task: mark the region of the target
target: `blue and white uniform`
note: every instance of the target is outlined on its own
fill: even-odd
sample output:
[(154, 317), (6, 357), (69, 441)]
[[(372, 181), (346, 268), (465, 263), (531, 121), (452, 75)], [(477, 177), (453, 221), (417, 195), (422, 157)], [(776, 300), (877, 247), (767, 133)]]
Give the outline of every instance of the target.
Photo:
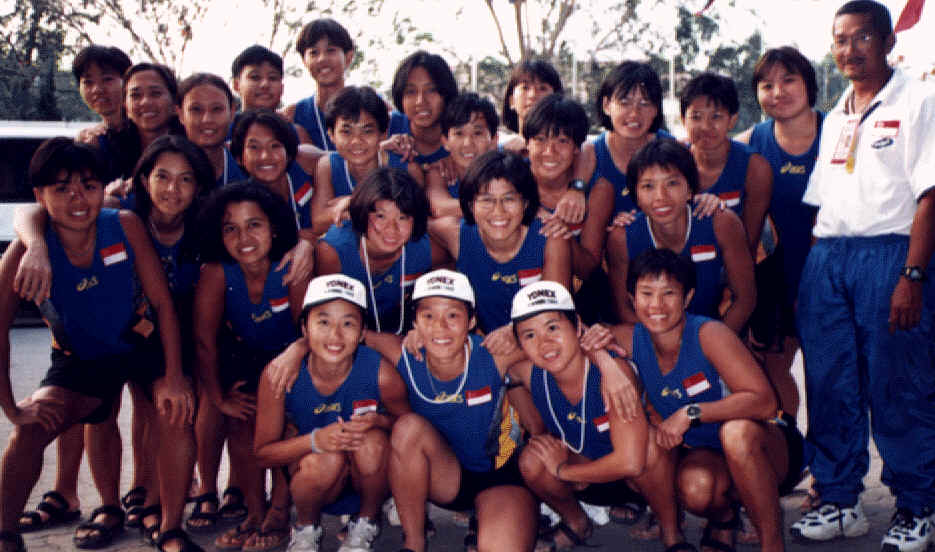
[(249, 176), (241, 167), (237, 162), (227, 147), (224, 147), (224, 167), (221, 175), (216, 181), (216, 187), (219, 188), (231, 183), (247, 179)]
[(236, 262), (223, 264), (225, 280), (225, 302), (224, 317), (237, 339), (249, 349), (268, 352), (279, 352), (298, 338), (298, 331), (291, 315), (289, 289), (281, 282), (288, 270), (288, 266), (279, 271), (274, 270), (277, 263), (272, 260), (260, 303), (251, 302), (244, 274), (241, 268)]
[(327, 129), (325, 125), (325, 114), (317, 107), (315, 96), (312, 95), (297, 102), (294, 115), (294, 122), (304, 128), (310, 137), (314, 145), (322, 150), (331, 151), (336, 150), (335, 146), (327, 134)]
[[(333, 248), (339, 257), (342, 273), (363, 283), (367, 289), (368, 305), (366, 324), (368, 328), (376, 329), (375, 312), (378, 313), (380, 331), (395, 333), (407, 331), (412, 326), (407, 307), (411, 304), (412, 287), (418, 277), (432, 269), (431, 244), (427, 234), (416, 240), (407, 242), (404, 246), (403, 253), (387, 270), (379, 274), (368, 274), (366, 267), (361, 258), (361, 238), (354, 230), (350, 222), (346, 222), (341, 226), (331, 226), (322, 240)], [(405, 319), (401, 325), (399, 320), (402, 313)]]
[[(410, 121), (406, 115), (398, 111), (394, 110), (391, 114), (388, 129), (388, 136), (399, 134), (411, 135)], [(418, 154), (413, 158), (413, 162), (420, 164), (429, 164), (441, 160), (451, 154), (441, 145), (436, 151), (429, 154)], [(393, 153), (389, 153), (389, 166), (405, 170), (407, 166), (407, 162), (402, 161), (401, 157), (397, 154)]]
[(287, 173), (290, 190), (290, 206), (295, 214), (297, 227), (299, 229), (310, 228), (312, 224), (311, 207), (311, 199), (314, 194), (313, 178), (308, 174), (304, 170), (294, 159), (287, 167)]
[(347, 163), (337, 152), (328, 153), (331, 170), (331, 182), (335, 198), (343, 196), (351, 195), (357, 183), (350, 173)]
[(523, 242), (516, 256), (504, 263), (499, 263), (490, 256), (480, 236), (477, 226), (461, 221), (459, 239), (459, 256), (456, 262), (456, 269), (467, 276), (475, 292), (475, 296), (479, 298), (476, 311), (479, 324), (484, 331), (490, 332), (510, 322), (510, 311), (513, 297), (520, 288), (541, 279), (544, 265), (546, 238), (539, 233), (543, 223), (537, 218), (532, 221)]
[[(704, 323), (711, 322), (709, 318), (686, 313), (678, 360), (674, 368), (665, 375), (661, 373), (650, 333), (642, 324), (636, 324), (633, 335), (633, 359), (639, 368), (639, 377), (642, 382), (646, 397), (664, 420), (681, 408), (689, 404), (718, 401), (730, 394), (715, 368), (704, 355), (699, 338), (699, 332)], [(684, 435), (684, 443), (691, 447), (722, 449), (719, 435), (720, 421), (689, 428)]]
[[(615, 216), (621, 212), (638, 209), (635, 198), (631, 196), (629, 189), (626, 183), (626, 175), (614, 162), (607, 141), (609, 131), (605, 131), (593, 141), (596, 161), (595, 169), (589, 182), (589, 188), (594, 186), (599, 178), (603, 178), (612, 184), (614, 191), (615, 203), (612, 215)], [(661, 129), (655, 133), (655, 139), (675, 139), (667, 132)]]
[[(714, 318), (719, 318), (718, 307), (722, 297), (722, 285), (721, 275), (724, 267), (722, 254), (714, 230), (712, 217), (695, 218), (691, 212), (691, 207), (686, 205), (688, 220), (688, 238), (682, 251), (677, 253), (682, 257), (693, 262), (696, 270), (696, 286), (694, 295), (687, 309), (691, 313)], [(652, 234), (649, 218), (643, 213), (639, 213), (634, 221), (626, 229), (628, 255), (631, 260), (636, 258), (643, 252), (656, 247), (655, 239)]]
[(752, 149), (745, 144), (734, 140), (730, 140), (730, 148), (726, 164), (718, 178), (712, 186), (702, 192), (716, 195), (739, 216), (741, 216), (745, 197), (745, 190), (747, 171), (750, 157), (753, 153)]

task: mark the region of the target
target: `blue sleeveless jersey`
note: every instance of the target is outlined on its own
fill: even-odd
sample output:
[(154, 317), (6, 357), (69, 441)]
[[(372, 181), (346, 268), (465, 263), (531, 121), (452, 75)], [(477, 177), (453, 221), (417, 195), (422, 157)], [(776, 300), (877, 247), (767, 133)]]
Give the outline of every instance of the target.
[[(412, 289), (415, 281), (418, 277), (431, 269), (431, 244), (427, 234), (418, 240), (407, 242), (404, 247), (405, 255), (405, 268), (402, 264), (402, 256), (387, 270), (379, 274), (371, 274), (373, 284), (372, 295), (369, 288), (367, 272), (360, 255), (360, 236), (354, 231), (350, 222), (346, 222), (340, 227), (332, 225), (322, 239), (334, 249), (340, 260), (342, 273), (356, 279), (368, 287), (367, 292), (368, 311), (366, 323), (368, 328), (376, 329), (372, 297), (375, 297), (376, 307), (380, 322), (381, 331), (392, 333), (400, 329), (400, 309), (405, 303), (406, 319), (402, 327), (403, 333), (411, 327), (410, 312)], [(403, 290), (399, 289), (402, 280)]]
[(726, 164), (720, 175), (713, 185), (703, 192), (714, 194), (724, 201), (726, 206), (732, 209), (738, 216), (742, 216), (742, 209), (745, 196), (745, 187), (748, 164), (753, 150), (745, 144), (734, 140), (730, 140), (730, 149)]
[(227, 147), (224, 148), (226, 172), (226, 178), (224, 172), (216, 181), (216, 187), (219, 188), (231, 183), (247, 179), (249, 176), (241, 167), (237, 162)]
[(196, 285), (200, 276), (200, 262), (192, 256), (188, 258), (182, 254), (182, 250), (193, 245), (185, 241), (192, 239), (188, 234), (184, 234), (175, 244), (167, 247), (151, 236), (151, 241), (163, 267), (168, 283), (169, 290), (173, 297), (189, 295), (193, 294)]
[(322, 150), (333, 151), (336, 149), (327, 132), (325, 125), (325, 115), (317, 106), (315, 102), (315, 96), (313, 95), (297, 102), (294, 117), (294, 122), (304, 128), (310, 137), (314, 145)]
[[(696, 270), (696, 286), (694, 295), (687, 310), (692, 313), (715, 318), (719, 317), (718, 307), (722, 297), (722, 282), (723, 258), (715, 234), (711, 217), (697, 218), (692, 216), (690, 207), (686, 206), (689, 219), (689, 235), (682, 252), (677, 252), (680, 256), (693, 262)], [(656, 247), (651, 231), (649, 218), (643, 213), (639, 213), (634, 221), (626, 228), (628, 256), (632, 261), (643, 252)]]
[(798, 287), (802, 271), (811, 243), (811, 230), (817, 208), (801, 202), (816, 160), (824, 113), (818, 112), (818, 131), (815, 139), (808, 151), (798, 156), (791, 155), (782, 150), (775, 138), (774, 129), (775, 121), (771, 119), (755, 126), (750, 138), (750, 145), (753, 150), (762, 155), (770, 164), (773, 174), (773, 185), (769, 213), (777, 229), (783, 249), (784, 272), (786, 279), (786, 302), (793, 305), (798, 295)]
[(329, 158), (331, 169), (331, 182), (335, 198), (343, 196), (351, 195), (356, 185), (356, 181), (350, 173), (345, 160), (336, 152), (329, 153)]
[[(552, 375), (537, 366), (532, 367), (530, 379), (530, 388), (534, 403), (548, 429), (549, 433), (561, 439), (564, 432), (564, 441), (575, 450), (581, 447), (580, 454), (594, 461), (614, 451), (610, 436), (608, 415), (601, 394), (601, 376), (598, 367), (592, 365), (588, 371), (585, 395), (577, 404), (571, 404), (559, 388)], [(584, 415), (582, 418), (582, 401), (584, 408)]]
[(311, 199), (314, 193), (313, 178), (305, 172), (303, 168), (294, 160), (288, 165), (287, 174), (289, 178), (290, 192), (292, 196), (289, 203), (293, 210), (295, 215), (297, 224), (299, 229), (310, 228), (312, 224), (311, 209)]
[[(509, 429), (503, 415), (506, 387), (490, 353), (480, 345), (482, 339), (479, 335), (469, 334), (471, 349), (464, 386), (460, 386), (462, 379), (461, 375), (449, 381), (441, 381), (431, 375), (425, 362), (416, 360), (405, 351), (396, 365), (407, 387), (410, 405), (413, 411), (426, 419), (444, 436), (463, 468), (477, 472), (488, 472), (503, 464), (516, 448), (511, 446), (503, 447), (502, 443), (508, 437)], [(428, 399), (441, 402), (430, 402), (422, 396)]]
[(487, 333), (510, 322), (510, 311), (514, 295), (523, 286), (541, 280), (544, 263), (544, 252), (547, 240), (540, 232), (542, 224), (537, 217), (530, 225), (521, 248), (514, 258), (504, 263), (499, 263), (490, 256), (480, 236), (477, 226), (468, 224), (463, 219), (460, 226), (459, 245), (459, 254), (456, 264), (456, 269), (468, 277), (478, 301), (476, 311), (480, 327)]
[[(661, 374), (650, 334), (642, 324), (635, 324), (632, 344), (635, 362), (648, 400), (664, 420), (685, 405), (717, 401), (727, 396), (729, 392), (714, 368), (703, 354), (698, 335), (702, 325), (712, 319), (687, 313), (677, 364), (666, 376)], [(690, 427), (684, 435), (684, 443), (690, 447), (722, 448), (719, 436), (720, 422), (702, 423), (699, 427)]]
[(102, 209), (97, 219), (93, 261), (89, 268), (79, 268), (71, 264), (56, 233), (49, 224), (45, 234), (53, 277), (50, 300), (61, 320), (67, 342), (53, 345), (67, 350), (86, 360), (128, 353), (134, 346), (123, 338), (133, 318), (141, 293), (134, 265), (134, 253), (120, 223), (118, 209)]
[[(391, 114), (388, 130), (388, 136), (399, 134), (404, 134), (411, 135), (410, 123), (406, 115), (398, 111), (394, 110)], [(413, 162), (421, 165), (436, 162), (448, 156), (449, 152), (441, 145), (436, 151), (426, 155), (418, 154), (413, 158)], [(389, 153), (389, 165), (393, 167), (405, 170), (407, 163), (402, 161), (401, 157), (397, 154), (393, 153)]]
[(317, 428), (324, 427), (337, 421), (339, 416), (347, 422), (355, 412), (361, 414), (377, 411), (380, 400), (379, 386), (378, 382), (381, 357), (376, 351), (360, 344), (355, 352), (351, 368), (344, 382), (330, 395), (322, 395), (315, 386), (308, 370), (307, 359), (303, 359), (300, 370), (291, 391), (285, 395), (285, 409), (288, 419), (295, 424), (300, 434), (306, 434)]
[[(602, 177), (613, 185), (615, 201), (613, 216), (624, 211), (628, 212), (634, 209), (639, 209), (634, 198), (630, 194), (626, 181), (626, 175), (614, 162), (607, 141), (608, 131), (604, 131), (600, 136), (593, 141), (596, 160), (596, 166), (589, 183), (589, 189)], [(655, 138), (675, 139), (667, 132), (660, 129), (655, 134)]]
[(292, 317), (290, 307), (289, 288), (282, 283), (282, 279), (288, 270), (288, 266), (280, 271), (275, 271), (276, 261), (271, 261), (271, 267), (265, 283), (262, 298), (258, 304), (254, 304), (250, 300), (245, 278), (241, 268), (237, 263), (223, 263), (225, 282), (225, 305), (224, 316), (230, 328), (239, 340), (250, 349), (265, 352), (280, 351), (293, 342), (298, 336), (298, 331)]
[(448, 184), (447, 188), (451, 197), (457, 199), (459, 198), (459, 194), (460, 180), (456, 180), (453, 184)]

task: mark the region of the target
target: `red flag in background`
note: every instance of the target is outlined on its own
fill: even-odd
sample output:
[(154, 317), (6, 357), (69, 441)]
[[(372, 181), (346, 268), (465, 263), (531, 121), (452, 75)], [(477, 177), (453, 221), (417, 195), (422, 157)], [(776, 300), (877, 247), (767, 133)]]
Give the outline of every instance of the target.
[(920, 19), (924, 3), (924, 0), (907, 0), (906, 4), (901, 13), (894, 29), (896, 33), (906, 30), (914, 26)]
[(694, 14), (697, 17), (701, 16), (714, 2), (714, 0), (708, 0), (704, 6)]

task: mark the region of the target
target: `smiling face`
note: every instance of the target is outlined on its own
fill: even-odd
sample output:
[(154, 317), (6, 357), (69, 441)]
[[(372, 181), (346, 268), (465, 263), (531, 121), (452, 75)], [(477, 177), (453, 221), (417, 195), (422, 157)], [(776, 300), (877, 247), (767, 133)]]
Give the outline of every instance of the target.
[(380, 256), (388, 256), (398, 253), (411, 238), (414, 222), (412, 216), (402, 212), (392, 200), (381, 199), (376, 202), (373, 209), (369, 214), (366, 234), (368, 253)]
[(504, 240), (512, 237), (517, 239), (521, 238), (521, 229), (526, 201), (512, 183), (504, 179), (494, 179), (480, 189), (474, 199), (472, 205), (472, 213), (482, 237), (494, 240)]
[(209, 84), (201, 84), (193, 88), (184, 96), (179, 112), (180, 121), (185, 128), (188, 139), (200, 147), (205, 148), (211, 148), (221, 146), (225, 140), (233, 115), (227, 95), (217, 87)]
[(873, 28), (870, 14), (845, 14), (835, 18), (832, 31), (832, 52), (836, 65), (844, 76), (853, 81), (857, 81), (881, 78), (890, 71), (885, 58), (892, 50), (896, 40), (892, 32), (886, 37), (881, 37)]
[(48, 214), (50, 221), (55, 227), (78, 231), (87, 230), (95, 221), (98, 215), (104, 199), (104, 187), (100, 180), (89, 170), (70, 173), (63, 169), (58, 174), (51, 185), (34, 188), (34, 194), (37, 202)]
[(222, 238), (226, 249), (233, 259), (243, 265), (249, 265), (267, 259), (272, 246), (272, 227), (268, 217), (258, 204), (252, 201), (244, 201), (227, 204), (222, 222)]
[(564, 314), (558, 311), (546, 311), (516, 323), (515, 326), (519, 344), (522, 349), (535, 365), (553, 374), (560, 372), (569, 366), (574, 358), (581, 354), (576, 327), (572, 323)]
[(463, 301), (446, 297), (435, 296), (420, 299), (416, 305), (414, 327), (421, 339), (429, 356), (435, 358), (451, 358), (461, 352), (469, 331), (473, 324), (473, 318), (469, 317), (467, 307)]
[(638, 139), (647, 135), (658, 113), (658, 109), (644, 92), (641, 86), (637, 85), (632, 87), (626, 95), (620, 96), (616, 95), (605, 97), (603, 101), (603, 110), (612, 123), (614, 132), (627, 139)]
[(728, 139), (728, 133), (736, 123), (738, 114), (731, 115), (727, 109), (705, 96), (699, 96), (692, 101), (687, 108), (683, 117), (683, 121), (689, 140), (693, 147), (697, 146), (703, 149), (712, 149), (723, 145)]
[(247, 173), (258, 181), (269, 184), (277, 183), (287, 171), (289, 162), (288, 154), (284, 145), (277, 137), (273, 131), (265, 125), (255, 123), (248, 128), (245, 136), (243, 150), (240, 161)]
[(509, 104), (512, 109), (516, 111), (519, 124), (522, 125), (526, 115), (539, 100), (555, 92), (554, 88), (547, 83), (536, 78), (529, 74), (527, 77), (518, 81), (510, 95)]
[(685, 311), (693, 295), (693, 289), (686, 295), (680, 282), (667, 274), (647, 275), (637, 280), (631, 300), (638, 320), (653, 334), (664, 333), (676, 328), (684, 321)]
[(127, 82), (125, 99), (127, 115), (141, 130), (151, 133), (156, 133), (165, 130), (171, 117), (174, 113), (174, 106), (173, 99), (163, 79), (155, 70), (145, 70), (132, 74)]
[(553, 180), (560, 177), (570, 170), (579, 150), (572, 138), (563, 133), (556, 133), (550, 134), (544, 131), (528, 139), (527, 143), (528, 155), (531, 171), (536, 179)]
[(122, 76), (114, 70), (102, 67), (95, 63), (90, 63), (81, 76), (79, 83), (79, 92), (84, 102), (104, 120), (109, 121), (120, 118), (123, 99), (123, 83)]
[(157, 158), (149, 175), (143, 178), (144, 185), (151, 199), (154, 209), (167, 217), (173, 217), (183, 214), (191, 205), (197, 190), (197, 184), (194, 171), (185, 156), (176, 152), (164, 152)]
[(662, 223), (668, 223), (685, 216), (685, 205), (691, 200), (691, 191), (687, 180), (683, 174), (674, 167), (653, 165), (646, 168), (641, 172), (636, 185), (636, 200), (639, 207), (653, 222)]
[(319, 86), (336, 86), (344, 82), (344, 71), (350, 66), (354, 53), (353, 51), (345, 52), (338, 46), (331, 43), (327, 38), (323, 37), (314, 44), (306, 49), (303, 54), (303, 62), (312, 77)]
[(279, 106), (283, 92), (283, 75), (274, 65), (268, 62), (263, 62), (259, 64), (248, 65), (243, 68), (240, 73), (233, 81), (233, 89), (241, 98), (244, 111), (252, 109), (275, 109)]
[(807, 88), (804, 79), (800, 74), (791, 72), (781, 63), (774, 63), (765, 74), (757, 83), (757, 99), (764, 112), (769, 116), (777, 120), (787, 120), (811, 109), (809, 104)]
[(334, 129), (329, 129), (328, 133), (335, 145), (337, 151), (350, 165), (363, 166), (375, 163), (379, 152), (380, 141), (385, 137), (385, 133), (380, 132), (378, 123), (372, 115), (365, 111), (360, 111), (356, 121), (346, 117), (338, 117), (335, 122)]
[(466, 124), (450, 128), (447, 134), (442, 136), (442, 144), (450, 153), (452, 159), (460, 169), (466, 170), (474, 160), (482, 154), (496, 148), (496, 133), (492, 135), (482, 114), (474, 111)]
[(361, 308), (343, 299), (336, 299), (313, 307), (309, 310), (303, 329), (311, 357), (333, 365), (351, 359), (361, 340), (363, 327)]
[(416, 66), (409, 73), (406, 84), (403, 90), (402, 101), (403, 112), (409, 119), (411, 124), (420, 127), (427, 128), (436, 124), (444, 108), (445, 102), (439, 91), (437, 86), (426, 69), (420, 66)]

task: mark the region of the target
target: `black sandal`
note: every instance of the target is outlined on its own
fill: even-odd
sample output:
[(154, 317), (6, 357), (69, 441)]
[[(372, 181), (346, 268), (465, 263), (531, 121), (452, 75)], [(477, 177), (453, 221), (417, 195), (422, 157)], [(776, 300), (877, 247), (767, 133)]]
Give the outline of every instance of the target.
[[(80, 524), (76, 529), (76, 532), (81, 530), (90, 531), (97, 531), (82, 537), (75, 535), (72, 540), (77, 548), (86, 549), (98, 549), (109, 545), (113, 540), (115, 536), (124, 530), (125, 512), (119, 506), (111, 504), (99, 507), (92, 512), (88, 522)], [(107, 515), (118, 519), (114, 524), (106, 524), (94, 521), (97, 517)]]
[(5, 542), (14, 544), (16, 547), (16, 552), (26, 552), (26, 549), (24, 541), (21, 535), (12, 531), (0, 531), (0, 542)]
[(125, 526), (130, 527), (140, 527), (141, 523), (141, 518), (140, 513), (144, 506), (147, 494), (146, 487), (138, 486), (127, 492), (121, 499), (121, 503), (126, 511), (126, 517)]
[(465, 552), (477, 552), (477, 546), (478, 542), (477, 535), (477, 530), (478, 524), (476, 516), (472, 514), (469, 519), (468, 528), (463, 540), (463, 544)]
[[(739, 506), (734, 505), (731, 507), (732, 517), (728, 520), (723, 522), (708, 520), (699, 543), (701, 548), (708, 548), (717, 550), (721, 552), (735, 552), (737, 531), (741, 525), (739, 514)], [(731, 530), (731, 542), (727, 543), (714, 539), (711, 534), (714, 530), (721, 531)]]
[[(240, 523), (246, 519), (248, 512), (245, 501), (245, 497), (242, 490), (237, 487), (229, 487), (223, 492), (222, 497), (225, 502), (218, 510), (219, 520), (230, 523)], [(228, 496), (231, 496), (228, 502)]]
[(176, 528), (167, 531), (159, 535), (158, 539), (154, 544), (160, 552), (165, 552), (164, 546), (167, 541), (177, 540), (181, 541), (182, 547), (178, 550), (181, 552), (204, 552), (204, 549), (194, 542), (188, 534), (180, 528)]
[[(140, 514), (141, 523), (139, 527), (143, 541), (150, 545), (155, 545), (160, 536), (161, 516), (161, 504), (154, 504), (141, 509)], [(156, 522), (151, 524), (146, 524), (145, 519), (152, 516), (157, 516)]]
[[(77, 520), (81, 514), (80, 510), (68, 510), (68, 503), (64, 496), (54, 490), (45, 493), (35, 511), (24, 511), (17, 524), (17, 532), (26, 533), (50, 528)], [(48, 516), (44, 521), (40, 513), (44, 513)], [(27, 523), (22, 522), (29, 519)]]
[[(590, 519), (587, 519), (587, 525), (584, 532), (584, 536), (577, 534), (562, 519), (557, 523), (546, 537), (552, 540), (554, 551), (559, 552), (565, 550), (570, 550), (580, 546), (591, 548), (596, 548), (599, 546), (590, 544), (586, 541), (593, 535), (593, 525)], [(555, 542), (555, 536), (560, 532), (569, 541), (573, 544), (571, 547), (560, 548)]]
[[(193, 532), (208, 532), (214, 530), (220, 515), (219, 500), (216, 493), (215, 492), (205, 493), (194, 498), (195, 504), (191, 514), (185, 524), (186, 529)], [(216, 511), (202, 511), (203, 504), (213, 504)], [(203, 525), (192, 525), (192, 520), (209, 522)]]

